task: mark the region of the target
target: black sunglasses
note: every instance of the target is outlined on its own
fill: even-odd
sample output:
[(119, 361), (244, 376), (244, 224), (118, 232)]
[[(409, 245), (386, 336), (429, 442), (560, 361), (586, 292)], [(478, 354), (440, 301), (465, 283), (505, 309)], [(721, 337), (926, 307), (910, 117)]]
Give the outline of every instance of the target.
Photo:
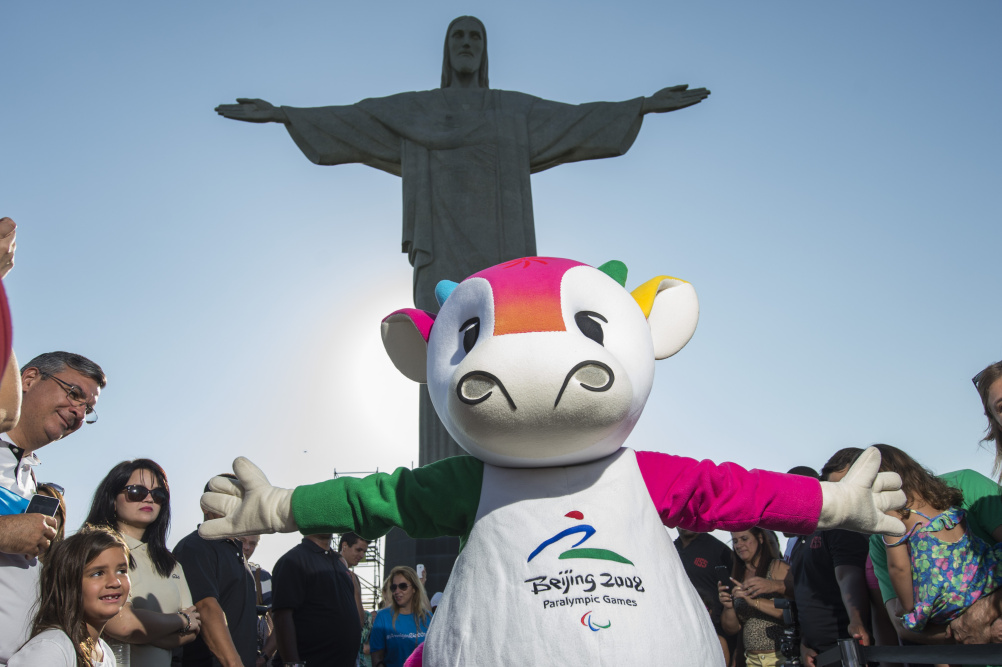
[(390, 584), (390, 592), (394, 592), (397, 590), (406, 591), (409, 587), (409, 583), (405, 582), (398, 584)]
[(121, 492), (125, 493), (127, 500), (131, 502), (140, 502), (151, 496), (154, 503), (160, 505), (165, 504), (168, 500), (168, 493), (161, 487), (150, 489), (142, 485), (126, 485)]
[(986, 368), (978, 373), (972, 378), (972, 382), (976, 388), (980, 390), (979, 385), (980, 382), (985, 373), (988, 369)]

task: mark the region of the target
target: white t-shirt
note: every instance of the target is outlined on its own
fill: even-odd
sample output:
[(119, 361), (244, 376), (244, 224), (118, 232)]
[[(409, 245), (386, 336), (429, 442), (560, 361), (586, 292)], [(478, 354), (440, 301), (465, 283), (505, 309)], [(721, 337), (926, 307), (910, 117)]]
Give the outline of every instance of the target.
[[(50, 629), (44, 631), (30, 640), (9, 659), (7, 666), (13, 667), (77, 667), (77, 660), (75, 651), (71, 640), (62, 630)], [(93, 663), (94, 667), (118, 667), (111, 649), (105, 641), (99, 638), (99, 643), (104, 655), (103, 661), (97, 661)]]

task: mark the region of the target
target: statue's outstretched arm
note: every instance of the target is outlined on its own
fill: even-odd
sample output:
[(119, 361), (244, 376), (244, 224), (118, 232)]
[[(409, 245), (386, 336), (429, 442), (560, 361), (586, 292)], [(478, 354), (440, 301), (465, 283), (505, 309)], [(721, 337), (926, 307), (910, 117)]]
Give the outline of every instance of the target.
[(704, 88), (688, 89), (687, 83), (662, 89), (651, 96), (644, 98), (641, 114), (670, 112), (697, 104), (710, 95), (710, 91)]
[(276, 107), (264, 100), (253, 98), (237, 98), (237, 104), (225, 104), (217, 106), (215, 110), (219, 115), (231, 119), (257, 123), (277, 122), (285, 124), (289, 122), (285, 113), (280, 107)]

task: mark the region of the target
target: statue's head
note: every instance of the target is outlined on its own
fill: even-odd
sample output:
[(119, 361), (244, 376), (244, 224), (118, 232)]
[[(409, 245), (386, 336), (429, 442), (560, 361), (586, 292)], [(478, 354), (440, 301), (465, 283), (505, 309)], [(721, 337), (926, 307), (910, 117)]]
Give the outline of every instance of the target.
[(455, 73), (470, 74), (477, 73), (477, 87), (488, 88), (488, 62), (486, 29), (480, 20), (471, 16), (462, 16), (453, 20), (448, 27), (445, 39), (441, 88), (450, 87)]

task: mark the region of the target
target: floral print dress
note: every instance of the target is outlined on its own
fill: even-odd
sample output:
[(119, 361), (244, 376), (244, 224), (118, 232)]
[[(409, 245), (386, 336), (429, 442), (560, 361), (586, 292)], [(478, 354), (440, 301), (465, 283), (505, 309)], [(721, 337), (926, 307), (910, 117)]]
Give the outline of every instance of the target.
[(945, 624), (961, 615), (966, 609), (982, 596), (992, 592), (1002, 584), (1002, 544), (990, 546), (967, 530), (961, 539), (953, 543), (942, 541), (930, 533), (951, 528), (962, 524), (966, 512), (958, 507), (953, 507), (931, 519), (919, 513), (928, 522), (923, 525), (918, 523), (908, 537), (912, 568), (914, 603), (913, 611), (901, 617), (903, 624), (910, 629), (920, 632), (927, 623)]

